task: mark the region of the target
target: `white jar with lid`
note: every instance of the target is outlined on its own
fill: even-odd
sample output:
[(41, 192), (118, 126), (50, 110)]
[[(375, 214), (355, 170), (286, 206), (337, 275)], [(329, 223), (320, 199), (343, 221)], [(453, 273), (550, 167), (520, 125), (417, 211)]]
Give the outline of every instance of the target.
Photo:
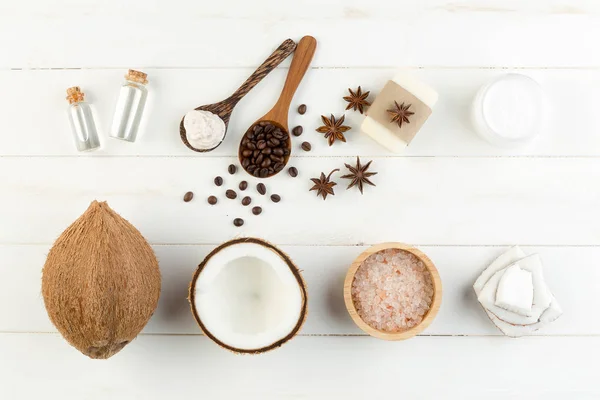
[(544, 96), (541, 86), (533, 79), (522, 74), (510, 73), (495, 79), (481, 88), (477, 94), (473, 103), (471, 115), (473, 124), (476, 131), (481, 137), (490, 143), (502, 147), (517, 147), (529, 142), (538, 135), (543, 120), (544, 108)]

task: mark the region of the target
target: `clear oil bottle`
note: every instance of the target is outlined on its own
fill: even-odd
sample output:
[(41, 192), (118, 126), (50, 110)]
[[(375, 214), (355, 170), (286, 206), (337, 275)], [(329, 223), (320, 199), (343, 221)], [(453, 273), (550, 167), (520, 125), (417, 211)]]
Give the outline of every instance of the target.
[(100, 148), (100, 142), (98, 137), (97, 130), (90, 105), (84, 101), (84, 94), (79, 87), (72, 87), (67, 90), (67, 96), (66, 98), (69, 102), (68, 115), (76, 146), (78, 151), (91, 151)]
[(139, 127), (146, 102), (148, 92), (146, 87), (147, 81), (147, 74), (139, 71), (130, 70), (126, 76), (126, 82), (122, 85), (116, 107), (110, 132), (110, 136), (119, 139), (134, 142), (137, 136)]

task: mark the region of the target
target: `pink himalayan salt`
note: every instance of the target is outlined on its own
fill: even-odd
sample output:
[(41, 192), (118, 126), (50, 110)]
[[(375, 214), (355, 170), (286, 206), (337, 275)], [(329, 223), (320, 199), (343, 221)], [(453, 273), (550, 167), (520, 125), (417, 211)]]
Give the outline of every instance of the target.
[(407, 330), (419, 324), (430, 309), (434, 289), (431, 275), (422, 261), (410, 252), (398, 249), (386, 249), (370, 256), (361, 264), (356, 273), (352, 286), (352, 298), (359, 315), (363, 321), (373, 328), (388, 332), (399, 332)]

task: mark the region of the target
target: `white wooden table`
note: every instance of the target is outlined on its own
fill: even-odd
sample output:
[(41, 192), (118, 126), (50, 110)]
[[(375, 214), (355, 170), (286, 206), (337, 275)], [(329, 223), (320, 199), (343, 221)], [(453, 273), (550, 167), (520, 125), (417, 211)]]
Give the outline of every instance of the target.
[[(176, 399), (180, 398), (319, 399), (401, 398), (406, 399), (591, 399), (600, 396), (597, 361), (600, 355), (600, 265), (600, 117), (598, 95), (600, 87), (600, 3), (592, 0), (507, 1), (389, 0), (235, 1), (5, 0), (0, 5), (0, 399)], [(95, 199), (102, 199), (138, 227), (155, 248), (164, 280), (159, 308), (141, 336), (108, 362), (89, 360), (64, 342), (47, 318), (40, 292), (41, 269), (51, 243)], [(284, 38), (298, 39), (308, 33), (320, 41), (315, 60), (293, 103), (310, 106), (304, 117), (291, 113), (290, 125), (302, 124), (314, 151), (296, 153), (291, 163), (301, 171), (296, 180), (282, 174), (267, 183), (284, 198), (278, 205), (266, 204), (263, 216), (249, 219), (241, 230), (230, 223), (242, 207), (225, 201), (210, 209), (204, 198), (216, 192), (211, 179), (220, 174), (237, 185), (225, 172), (235, 155), (239, 134), (274, 103), (287, 71), (288, 60), (245, 98), (234, 112), (226, 141), (216, 152), (194, 155), (179, 141), (178, 122), (188, 109), (226, 97)], [(186, 301), (188, 283), (196, 266), (215, 245), (239, 235), (258, 236), (282, 246), (304, 271), (310, 294), (309, 316), (301, 335), (277, 351), (259, 357), (239, 357), (222, 350), (199, 333)], [(348, 265), (366, 246), (385, 241), (400, 241), (420, 246), (437, 264), (445, 287), (441, 312), (424, 335), (398, 344), (362, 336), (343, 308), (342, 283)], [(329, 147), (316, 131), (320, 114), (341, 113), (346, 88), (359, 86), (376, 93), (399, 67), (407, 67), (440, 92), (440, 100), (430, 120), (404, 154), (395, 157), (359, 132), (360, 117), (349, 113), (348, 143)], [(480, 271), (511, 243), (542, 254), (549, 284), (565, 311), (563, 318), (533, 337), (514, 340), (502, 337), (480, 308), (470, 287)], [(468, 119), (468, 108), (476, 90), (489, 79), (513, 69), (538, 79), (548, 95), (549, 120), (536, 144), (512, 151), (493, 148), (474, 135)], [(106, 133), (123, 74), (132, 66), (149, 73), (151, 97), (142, 136), (134, 146), (108, 139)], [(65, 112), (65, 88), (79, 84), (93, 104), (105, 149), (82, 157), (75, 152)], [(308, 191), (311, 177), (353, 161), (356, 155), (373, 160), (377, 188), (367, 187), (364, 197), (339, 185), (335, 197), (324, 202)], [(188, 189), (197, 194), (188, 205), (180, 199)]]

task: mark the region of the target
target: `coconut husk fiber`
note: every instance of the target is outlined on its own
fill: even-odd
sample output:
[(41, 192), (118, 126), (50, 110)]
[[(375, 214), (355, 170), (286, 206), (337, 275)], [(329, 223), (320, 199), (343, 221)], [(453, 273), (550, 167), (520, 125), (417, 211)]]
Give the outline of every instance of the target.
[(51, 321), (66, 340), (84, 354), (91, 358), (105, 359), (115, 354), (135, 338), (147, 323), (157, 306), (161, 285), (161, 278), (157, 260), (151, 247), (135, 227), (112, 210), (107, 203), (94, 201), (83, 215), (64, 231), (50, 250), (43, 269), (42, 290), (45, 306)]

